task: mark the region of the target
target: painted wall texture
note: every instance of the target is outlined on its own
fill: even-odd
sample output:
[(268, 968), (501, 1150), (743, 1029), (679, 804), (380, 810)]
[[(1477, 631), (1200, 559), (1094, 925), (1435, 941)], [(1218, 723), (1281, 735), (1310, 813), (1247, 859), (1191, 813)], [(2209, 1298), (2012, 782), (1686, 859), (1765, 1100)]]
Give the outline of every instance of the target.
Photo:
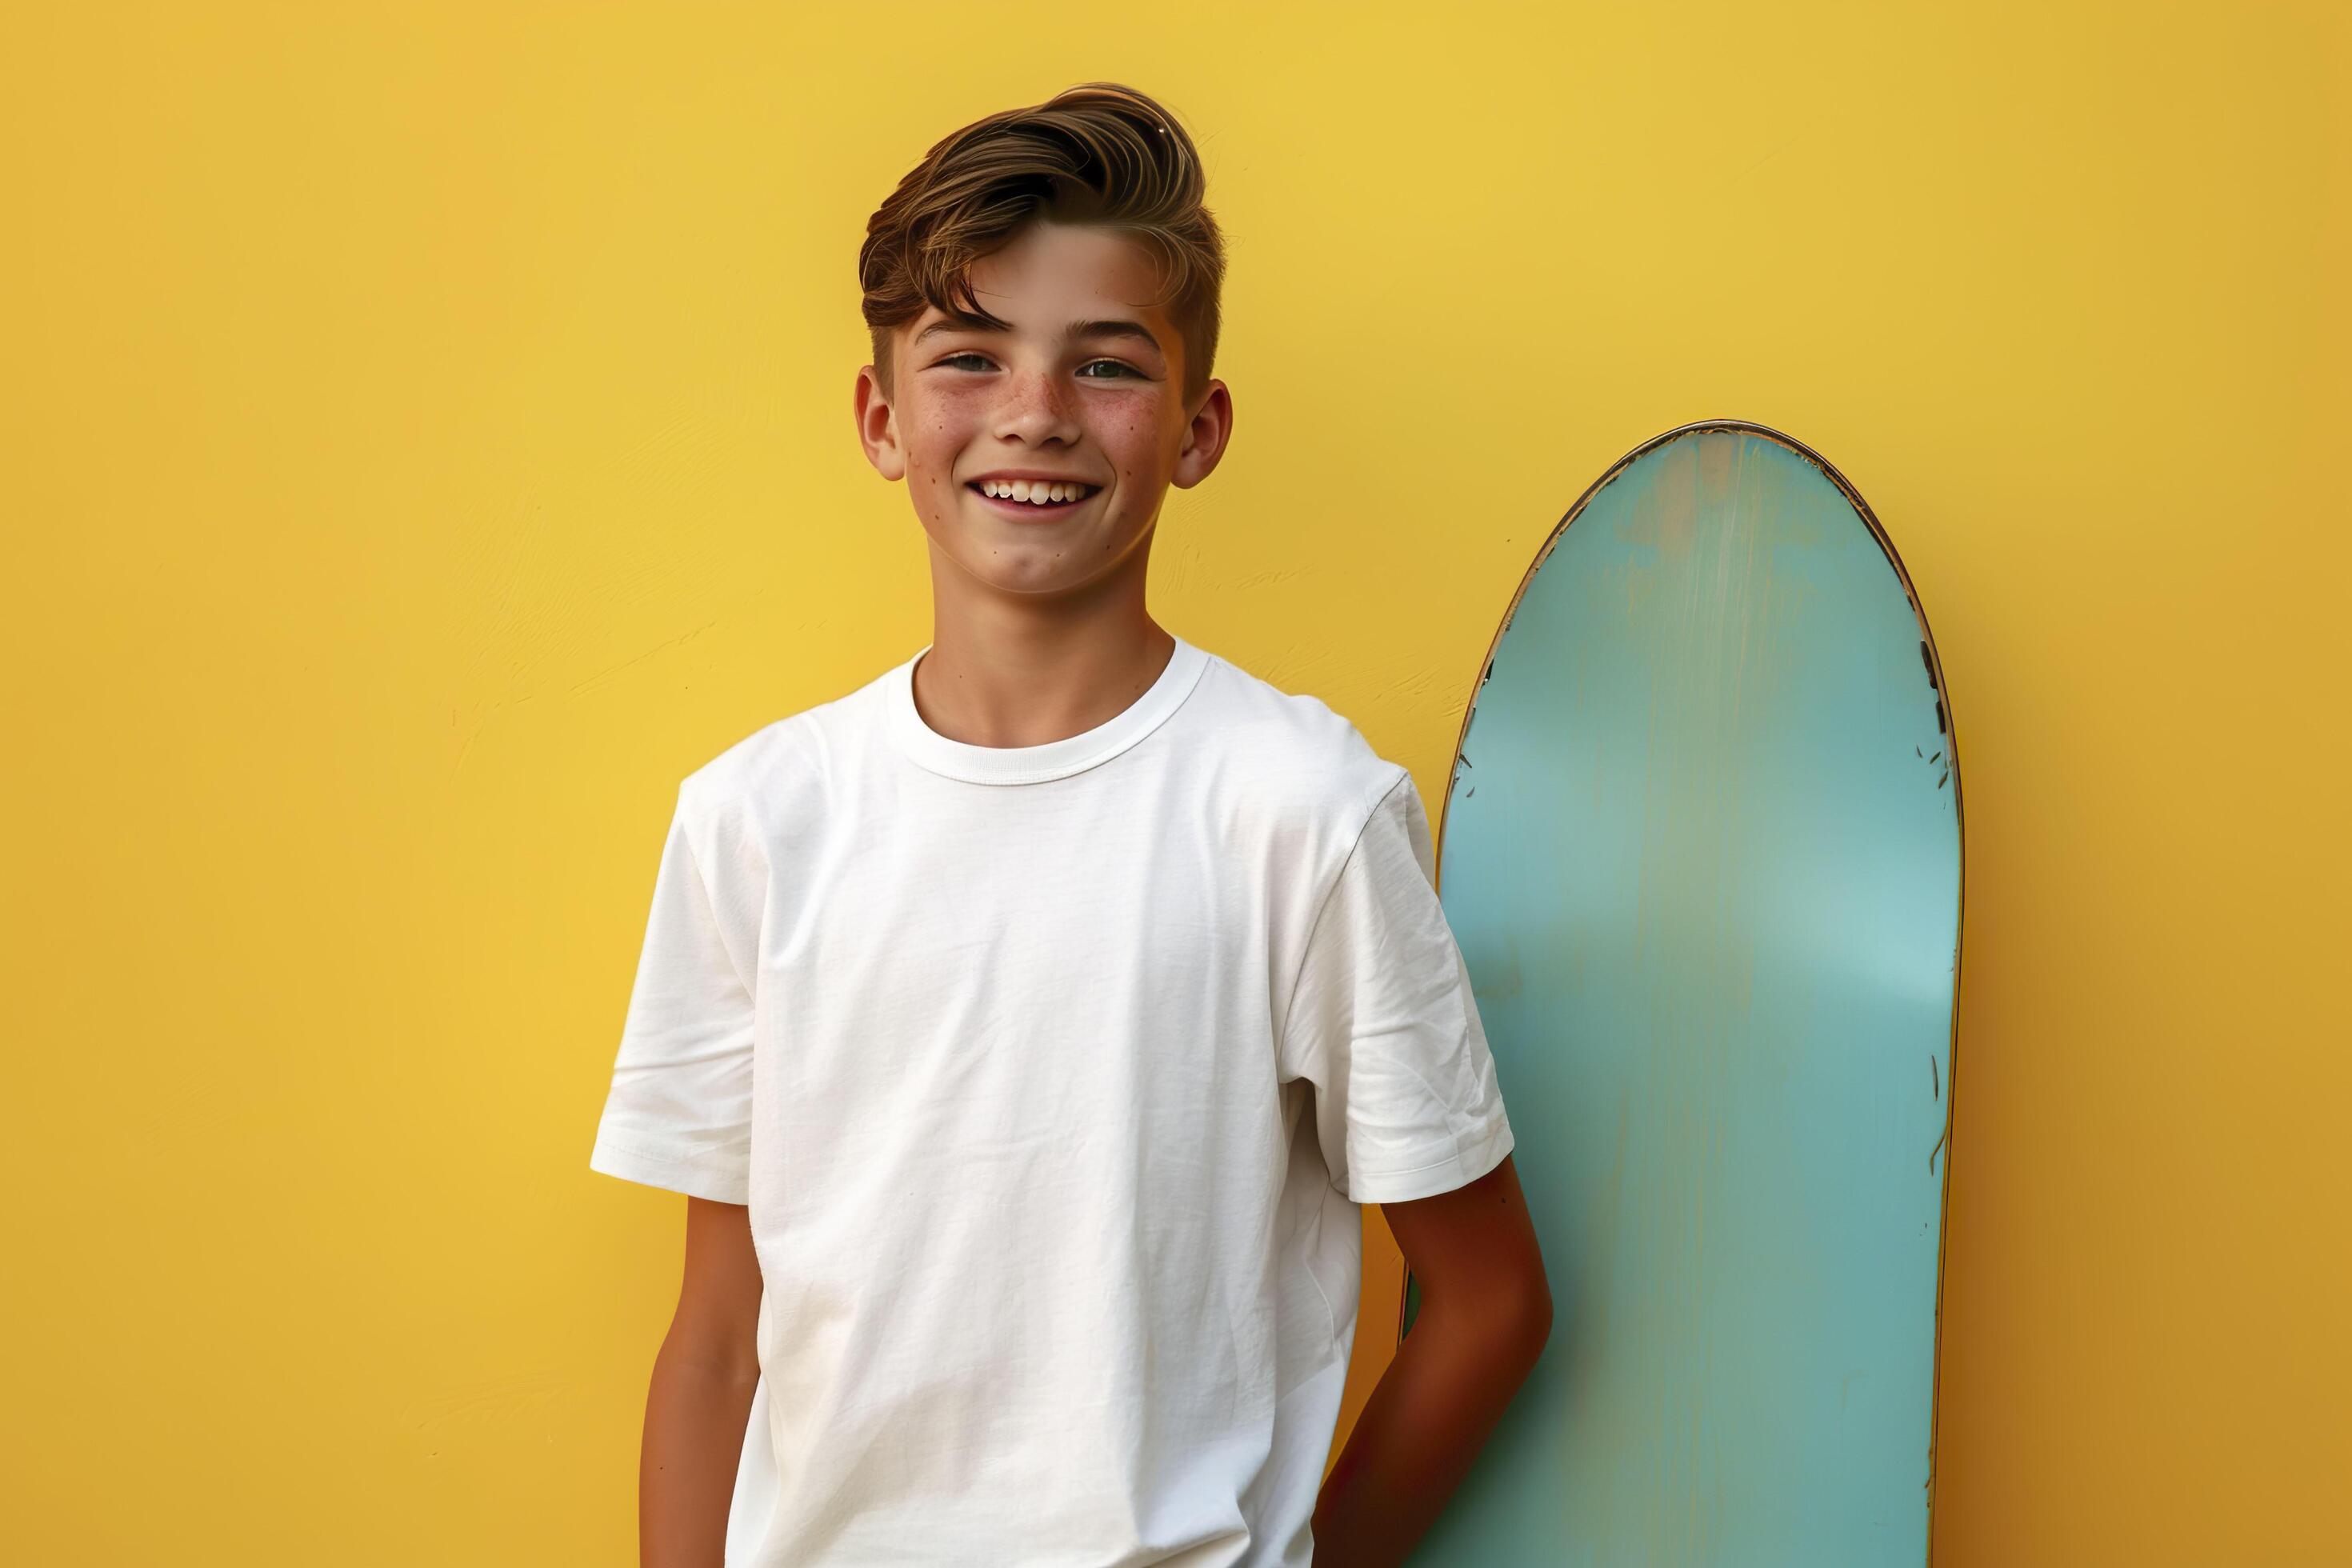
[[(1537, 542), (1597, 474), (1655, 432), (1718, 416), (1789, 430), (1832, 458), (1885, 523), (1927, 606), (1968, 750), (1967, 935), (1945, 1298), (1936, 1546), (1938, 1563), (2325, 1562), (2350, 1556), (2352, 1163), (2342, 1152), (2346, 851), (2336, 616), (2345, 582), (2352, 36), (2328, 5), (1632, 6), (1266, 8), (1206, 4), (1166, 18), (1076, 6), (19, 6), (0, 58), (0, 143), (14, 240), (0, 250), (0, 477), (12, 1087), (1, 1500), (16, 1556), (47, 1563), (629, 1563), (644, 1379), (676, 1291), (683, 1205), (586, 1170), (668, 801), (680, 775), (763, 722), (851, 689), (929, 639), (922, 537), (852, 439), (856, 246), (870, 210), (939, 133), (1080, 79), (1126, 79), (1168, 100), (1200, 135), (1233, 255), (1221, 359), (1237, 409), (1234, 449), (1205, 487), (1171, 495), (1155, 552), (1155, 613), (1192, 639), (1345, 711), (1436, 801), (1482, 655)], [(1360, 1334), (1349, 1421), (1390, 1341)], [(1373, 1289), (1398, 1266), (1371, 1215)]]

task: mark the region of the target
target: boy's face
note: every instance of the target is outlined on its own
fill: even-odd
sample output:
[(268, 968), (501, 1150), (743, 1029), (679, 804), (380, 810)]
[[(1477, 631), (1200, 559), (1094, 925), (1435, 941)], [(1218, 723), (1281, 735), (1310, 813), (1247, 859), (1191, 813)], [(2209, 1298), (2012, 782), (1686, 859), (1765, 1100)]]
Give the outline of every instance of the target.
[[(887, 479), (908, 479), (911, 500), (933, 547), (935, 591), (976, 590), (1051, 596), (1129, 576), (1138, 588), (1166, 487), (1197, 485), (1217, 464), (1231, 427), (1230, 395), (1214, 380), (1192, 408), (1182, 403), (1183, 346), (1163, 310), (1145, 304), (1160, 287), (1150, 254), (1121, 237), (1097, 229), (1039, 222), (971, 268), (970, 281), (979, 304), (1012, 327), (1011, 331), (966, 328), (934, 307), (893, 336), (896, 403), (884, 403), (871, 365), (861, 368), (856, 393), (857, 423), (868, 459)], [(1044, 473), (1096, 487), (1076, 503), (1042, 508), (987, 498), (979, 482), (996, 473)], [(961, 574), (941, 572), (943, 554)]]

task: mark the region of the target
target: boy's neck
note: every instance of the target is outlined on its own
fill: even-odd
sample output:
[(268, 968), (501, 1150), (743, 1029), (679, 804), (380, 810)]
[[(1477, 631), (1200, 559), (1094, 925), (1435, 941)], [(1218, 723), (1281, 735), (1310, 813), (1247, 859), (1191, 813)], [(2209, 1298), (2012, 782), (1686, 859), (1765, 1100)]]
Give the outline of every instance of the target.
[(1047, 744), (1094, 729), (1124, 712), (1156, 682), (1175, 653), (1176, 638), (1144, 613), (1042, 625), (1030, 621), (982, 627), (971, 621), (935, 617), (934, 639), (913, 670), (912, 689), (917, 710), (926, 725), (948, 739), (972, 745), (1003, 748)]

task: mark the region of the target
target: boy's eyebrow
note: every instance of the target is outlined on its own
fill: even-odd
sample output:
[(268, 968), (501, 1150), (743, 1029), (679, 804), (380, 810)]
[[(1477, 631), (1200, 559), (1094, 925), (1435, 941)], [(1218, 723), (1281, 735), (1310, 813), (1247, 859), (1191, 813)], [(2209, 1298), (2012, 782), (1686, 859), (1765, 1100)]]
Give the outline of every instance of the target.
[[(1136, 339), (1164, 353), (1159, 341), (1142, 322), (1127, 319), (1106, 319), (1073, 322), (1065, 333), (1066, 339), (1108, 338)], [(979, 333), (992, 333), (1003, 331), (970, 320), (949, 318), (933, 322), (918, 333), (914, 341), (917, 345), (936, 334), (966, 331)]]

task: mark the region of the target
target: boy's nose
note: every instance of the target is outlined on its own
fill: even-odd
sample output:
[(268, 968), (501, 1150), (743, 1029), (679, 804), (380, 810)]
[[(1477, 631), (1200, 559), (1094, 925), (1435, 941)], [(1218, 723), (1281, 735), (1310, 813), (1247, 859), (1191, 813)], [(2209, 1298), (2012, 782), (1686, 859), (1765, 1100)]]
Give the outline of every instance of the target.
[(1007, 379), (1000, 416), (1001, 433), (1035, 438), (1047, 435), (1076, 430), (1075, 396), (1051, 374), (1019, 374)]

